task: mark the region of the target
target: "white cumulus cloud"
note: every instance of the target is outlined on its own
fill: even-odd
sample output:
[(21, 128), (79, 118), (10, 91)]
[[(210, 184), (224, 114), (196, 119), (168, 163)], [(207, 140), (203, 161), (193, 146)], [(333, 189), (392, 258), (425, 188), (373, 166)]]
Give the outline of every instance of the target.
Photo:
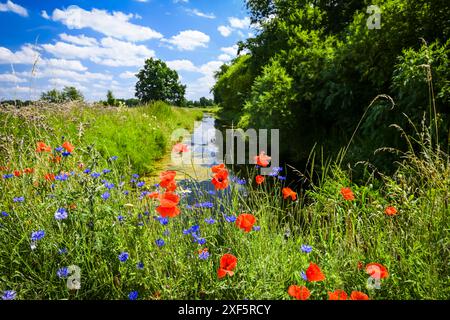
[(5, 3), (0, 3), (0, 12), (12, 12), (17, 14), (23, 17), (28, 17), (28, 13), (27, 9), (9, 0)]
[(161, 41), (169, 43), (175, 46), (178, 50), (183, 51), (192, 51), (199, 47), (206, 47), (210, 40), (210, 37), (206, 34), (202, 32), (195, 30), (187, 30), (179, 32), (179, 34), (174, 36), (169, 39), (164, 39)]

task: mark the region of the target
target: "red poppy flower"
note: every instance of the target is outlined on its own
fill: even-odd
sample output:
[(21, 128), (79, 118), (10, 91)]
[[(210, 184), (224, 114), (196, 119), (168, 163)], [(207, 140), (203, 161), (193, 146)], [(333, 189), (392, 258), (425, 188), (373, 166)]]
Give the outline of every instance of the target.
[(313, 264), (315, 263), (310, 262), (310, 264), (306, 271), (306, 274), (308, 281), (313, 282), (326, 280), (324, 275), (318, 266), (319, 265)]
[(55, 179), (55, 175), (50, 173), (49, 173), (44, 176), (45, 180), (50, 181), (54, 181)]
[(282, 188), (283, 198), (286, 199), (290, 197), (294, 202), (297, 198), (297, 193), (293, 191), (293, 190), (288, 187)]
[(343, 196), (345, 200), (350, 201), (354, 200), (355, 198), (353, 193), (351, 189), (347, 187), (348, 188), (342, 188), (340, 192), (342, 196)]
[(370, 263), (366, 265), (366, 271), (372, 278), (377, 279), (383, 279), (388, 277), (389, 275), (388, 271), (386, 267), (378, 263)]
[(74, 149), (74, 147), (71, 143), (66, 141), (66, 142), (63, 143), (62, 146), (67, 152), (72, 153)]
[(327, 300), (347, 300), (347, 293), (345, 291), (341, 290), (336, 290), (333, 292), (328, 292), (329, 299)]
[(310, 296), (310, 291), (304, 286), (291, 285), (288, 289), (288, 294), (298, 300), (307, 300)]
[(53, 162), (54, 163), (60, 163), (61, 159), (61, 157), (59, 156), (50, 156), (49, 161)]
[(397, 209), (395, 207), (389, 206), (385, 209), (385, 214), (389, 216), (393, 216), (397, 214)]
[(254, 224), (255, 224), (256, 220), (255, 216), (251, 214), (242, 214), (238, 216), (236, 220), (236, 226), (239, 228), (244, 229), (245, 232), (249, 232), (251, 231)]
[(167, 192), (159, 196), (160, 205), (156, 209), (159, 214), (163, 217), (175, 217), (179, 215), (180, 211), (178, 207), (177, 206), (180, 200), (180, 199), (177, 195), (170, 192)]
[(52, 150), (50, 146), (48, 146), (43, 142), (38, 142), (37, 145), (36, 152), (51, 152)]
[(224, 164), (223, 163), (212, 167), (211, 169), (213, 173), (217, 173), (221, 171), (226, 169)]
[(369, 300), (369, 299), (368, 295), (362, 292), (358, 291), (354, 291), (351, 293), (350, 300)]
[(69, 205), (69, 209), (71, 210), (75, 210), (77, 207), (78, 206), (74, 203), (73, 203)]
[(22, 171), (20, 170), (16, 170), (13, 172), (14, 176), (19, 177), (22, 175)]
[(271, 157), (267, 156), (263, 150), (259, 155), (254, 157), (256, 164), (262, 167), (266, 167), (268, 166), (271, 159)]
[(234, 255), (230, 254), (227, 253), (222, 256), (220, 260), (220, 267), (218, 270), (218, 278), (220, 279), (226, 276), (226, 275), (233, 276), (234, 274), (233, 270), (234, 270), (237, 265), (237, 259)]
[(164, 188), (167, 188), (171, 184), (173, 188), (173, 184), (176, 174), (176, 172), (174, 171), (165, 171), (160, 174), (160, 186)]
[(177, 153), (181, 153), (188, 152), (189, 150), (187, 145), (186, 144), (178, 143), (174, 145), (172, 151)]
[(166, 186), (166, 188), (165, 186), (167, 192), (174, 192), (176, 190), (177, 186), (176, 181), (174, 180), (170, 181)]
[(211, 181), (213, 184), (216, 190), (221, 189), (225, 189), (227, 188), (229, 183), (228, 178), (228, 171), (225, 169), (223, 169), (216, 173)]
[(150, 193), (146, 196), (149, 198), (153, 199), (157, 199), (159, 197), (159, 193), (155, 191), (155, 192)]
[(258, 174), (255, 178), (257, 184), (260, 185), (264, 182), (265, 178), (264, 176), (259, 175)]
[(25, 174), (30, 174), (34, 172), (34, 169), (32, 168), (25, 168), (24, 171)]

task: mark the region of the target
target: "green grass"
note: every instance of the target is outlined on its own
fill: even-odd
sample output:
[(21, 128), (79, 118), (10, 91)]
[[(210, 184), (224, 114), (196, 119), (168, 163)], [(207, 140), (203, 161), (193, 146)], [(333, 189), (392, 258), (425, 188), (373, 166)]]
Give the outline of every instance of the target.
[[(364, 291), (372, 299), (450, 299), (449, 247), (449, 211), (448, 204), (450, 177), (449, 156), (433, 149), (426, 139), (418, 140), (420, 152), (411, 151), (403, 155), (403, 161), (394, 175), (376, 179), (370, 174), (365, 183), (354, 184), (350, 173), (333, 162), (323, 168), (323, 178), (296, 201), (283, 200), (281, 190), (285, 183), (275, 177), (268, 177), (262, 186), (246, 183), (246, 192), (235, 183), (230, 183), (230, 198), (222, 197), (191, 189), (197, 202), (211, 201), (215, 207), (189, 209), (186, 196), (180, 202), (181, 214), (164, 226), (155, 220), (157, 201), (140, 197), (143, 190), (154, 191), (154, 186), (136, 187), (130, 180), (135, 167), (108, 160), (111, 154), (130, 152), (130, 160), (137, 153), (146, 154), (150, 138), (143, 143), (139, 139), (146, 122), (142, 115), (155, 116), (161, 128), (183, 125), (183, 111), (164, 107), (155, 111), (150, 107), (127, 111), (73, 110), (63, 116), (54, 114), (50, 117), (65, 119), (57, 128), (29, 125), (30, 130), (16, 125), (36, 121), (31, 118), (7, 117), (7, 134), (1, 144), (10, 169), (1, 174), (28, 167), (35, 168), (34, 174), (0, 180), (0, 210), (8, 213), (8, 217), (0, 217), (0, 290), (16, 290), (19, 299), (126, 299), (131, 291), (137, 290), (141, 299), (289, 299), (287, 289), (291, 284), (306, 285), (311, 291), (311, 299), (326, 299), (328, 290), (343, 289), (349, 294), (355, 290)], [(74, 154), (58, 163), (48, 162), (48, 154), (35, 154), (35, 143), (40, 139), (57, 147), (64, 127), (70, 132), (68, 136), (76, 146)], [(382, 280), (380, 290), (366, 289), (368, 274), (358, 268), (358, 263), (379, 262), (388, 268), (390, 277)], [(75, 264), (81, 268), (81, 290), (68, 292), (65, 279), (59, 279), (56, 273), (59, 268)], [(253, 213), (261, 230), (244, 233), (233, 223), (226, 222), (223, 215), (237, 215), (241, 213)], [(229, 251), (238, 258), (235, 275), (221, 280), (217, 278), (220, 257)], [(326, 277), (325, 281), (315, 283), (303, 281), (299, 272), (305, 271), (311, 261), (319, 265)], [(207, 239), (204, 246), (198, 245), (182, 231), (195, 224), (199, 224), (201, 237)], [(44, 173), (75, 172), (65, 181), (46, 182), (43, 178)], [(38, 229), (47, 232), (34, 251), (30, 247), (30, 234)], [(69, 218), (61, 222), (54, 220), (55, 210), (75, 204), (77, 209), (68, 209)], [(109, 167), (112, 171), (96, 179), (85, 173), (77, 166), (81, 162), (95, 173)], [(75, 130), (80, 119), (92, 121), (78, 141)], [(355, 195), (355, 201), (345, 201), (340, 194), (341, 187), (351, 187)], [(103, 179), (115, 184), (109, 199), (103, 200), (101, 196), (106, 190)], [(200, 260), (196, 252), (206, 246), (211, 254), (207, 260)], [(398, 208), (398, 215), (390, 217), (383, 212), (388, 205)], [(129, 253), (128, 261), (120, 262), (117, 255), (125, 251)], [(301, 244), (311, 245), (314, 249), (308, 254), (301, 251)], [(116, 139), (123, 139), (125, 145), (111, 152), (110, 146), (120, 145)], [(177, 123), (167, 124), (164, 119), (179, 116)], [(24, 203), (13, 203), (13, 197), (25, 196)], [(203, 219), (214, 217), (218, 221), (210, 226)], [(160, 248), (154, 242), (162, 237), (166, 244)], [(58, 255), (58, 248), (67, 248), (67, 254)], [(144, 270), (137, 270), (136, 263), (144, 262)], [(96, 137), (95, 148), (88, 147)], [(125, 217), (121, 223), (118, 219), (119, 215)], [(253, 181), (254, 171), (248, 181)]]

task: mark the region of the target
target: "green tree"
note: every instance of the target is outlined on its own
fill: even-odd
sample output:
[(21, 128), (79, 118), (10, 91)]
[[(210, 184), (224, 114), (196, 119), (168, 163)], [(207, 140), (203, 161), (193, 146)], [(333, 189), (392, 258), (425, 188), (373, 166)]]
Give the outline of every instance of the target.
[(64, 87), (61, 94), (63, 101), (84, 101), (84, 98), (81, 92), (74, 87), (72, 86), (67, 86), (65, 87)]
[(43, 92), (40, 99), (46, 102), (53, 103), (59, 103), (63, 102), (63, 98), (61, 94), (62, 93), (55, 89), (53, 89), (46, 92)]
[(186, 103), (185, 97), (184, 96), (186, 87), (179, 82), (179, 77), (176, 71), (171, 69), (161, 60), (151, 58), (145, 61), (144, 68), (140, 70), (137, 76), (139, 81), (136, 84), (136, 97), (145, 103), (153, 101), (162, 101), (173, 104), (182, 105)]
[(107, 95), (107, 102), (106, 100), (107, 104), (107, 105), (112, 106), (116, 106), (117, 102), (117, 101), (113, 94), (112, 90), (108, 90)]

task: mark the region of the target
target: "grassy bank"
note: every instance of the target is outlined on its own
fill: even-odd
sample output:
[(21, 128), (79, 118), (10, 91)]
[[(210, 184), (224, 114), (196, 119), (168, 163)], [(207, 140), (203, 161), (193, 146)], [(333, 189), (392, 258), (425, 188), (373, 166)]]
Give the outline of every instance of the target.
[[(323, 178), (306, 193), (284, 199), (283, 190), (286, 186), (282, 171), (266, 177), (260, 185), (255, 184), (256, 167), (249, 181), (230, 181), (224, 190), (207, 191), (195, 187), (195, 181), (188, 187), (178, 188), (180, 215), (163, 220), (156, 208), (171, 205), (150, 197), (155, 192), (162, 195), (166, 192), (162, 187), (144, 184), (129, 167), (121, 164), (122, 153), (117, 160), (110, 159), (111, 153), (97, 152), (107, 145), (126, 145), (117, 152), (145, 153), (151, 140), (144, 140), (144, 116), (159, 118), (160, 135), (167, 116), (182, 118), (182, 111), (163, 107), (147, 107), (128, 111), (72, 110), (63, 116), (48, 114), (45, 121), (58, 117), (62, 122), (58, 129), (36, 124), (26, 129), (17, 125), (23, 116), (8, 116), (5, 124), (8, 135), (2, 143), (2, 155), (9, 161), (0, 164), (2, 177), (0, 181), (0, 294), (13, 289), (17, 299), (125, 299), (136, 297), (140, 299), (291, 299), (287, 289), (293, 285), (304, 286), (310, 291), (310, 299), (327, 299), (333, 290), (362, 291), (371, 299), (449, 299), (449, 265), (450, 251), (448, 193), (450, 182), (449, 156), (437, 151), (427, 142), (427, 136), (418, 137), (421, 152), (411, 150), (403, 155), (403, 160), (394, 176), (371, 177), (363, 184), (353, 184), (350, 171), (333, 162), (322, 171)], [(218, 279), (221, 258), (225, 253), (233, 254), (238, 260), (233, 275)], [(68, 266), (80, 267), (80, 290), (68, 290)], [(234, 221), (242, 213), (250, 213), (257, 219), (245, 233)], [(53, 150), (63, 144), (62, 135), (75, 146), (69, 156), (61, 156), (60, 161), (49, 161), (62, 152)], [(378, 284), (366, 271), (371, 262), (381, 264), (386, 270)], [(96, 126), (93, 121), (81, 131), (77, 121), (83, 118), (84, 111), (95, 115)], [(318, 265), (325, 278), (317, 282), (308, 270), (311, 262)], [(38, 140), (52, 145), (52, 153), (35, 151)], [(138, 122), (127, 125), (120, 122), (123, 116)], [(14, 170), (34, 169), (21, 172), (15, 175)], [(351, 188), (351, 198), (343, 188)], [(90, 145), (97, 136), (95, 147)]]
[(169, 151), (171, 146), (170, 135), (175, 128), (193, 129), (194, 121), (202, 119), (202, 111), (198, 109), (188, 109), (171, 107), (163, 103), (155, 103), (150, 105), (134, 108), (119, 108), (91, 107), (77, 104), (57, 105), (46, 105), (16, 109), (15, 108), (0, 110), (0, 133), (4, 137), (1, 146), (5, 152), (0, 155), (0, 161), (5, 164), (12, 163), (18, 163), (24, 156), (22, 151), (37, 140), (45, 140), (51, 145), (55, 145), (65, 140), (72, 141), (74, 144), (96, 149), (105, 158), (117, 156), (119, 165), (129, 167), (141, 174), (150, 173), (154, 170), (155, 164), (160, 159)]

